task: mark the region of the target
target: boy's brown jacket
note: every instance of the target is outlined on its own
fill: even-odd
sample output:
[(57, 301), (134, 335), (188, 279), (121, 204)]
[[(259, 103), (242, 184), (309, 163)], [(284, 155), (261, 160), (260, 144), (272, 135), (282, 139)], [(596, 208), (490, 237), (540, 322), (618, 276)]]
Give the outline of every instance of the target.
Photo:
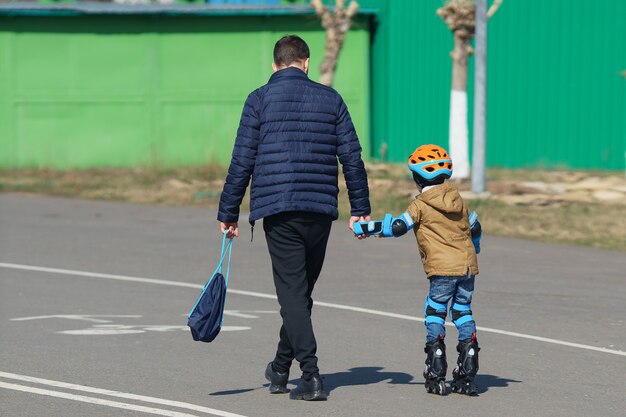
[(427, 277), (436, 276), (463, 276), (469, 274), (478, 275), (478, 268), (476, 254), (472, 241), (468, 218), (469, 212), (456, 187), (446, 180), (443, 184), (432, 187), (416, 197), (407, 210), (415, 222), (414, 229), (424, 269)]

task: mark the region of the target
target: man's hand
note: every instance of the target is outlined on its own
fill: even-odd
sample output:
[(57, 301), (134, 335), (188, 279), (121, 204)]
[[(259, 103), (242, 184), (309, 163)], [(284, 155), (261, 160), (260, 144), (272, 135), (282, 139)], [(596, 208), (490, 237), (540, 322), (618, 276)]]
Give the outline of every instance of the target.
[(239, 233), (238, 232), (238, 224), (237, 222), (233, 223), (228, 223), (220, 222), (221, 233), (222, 232), (223, 234), (226, 230), (227, 232), (227, 238), (231, 238), (238, 237)]
[[(349, 224), (349, 228), (354, 234), (354, 223), (357, 222), (367, 222), (371, 221), (371, 217), (370, 215), (366, 215), (364, 216), (351, 216)], [(355, 235), (355, 238), (356, 237), (360, 240), (367, 238), (368, 236), (364, 234), (360, 235)]]

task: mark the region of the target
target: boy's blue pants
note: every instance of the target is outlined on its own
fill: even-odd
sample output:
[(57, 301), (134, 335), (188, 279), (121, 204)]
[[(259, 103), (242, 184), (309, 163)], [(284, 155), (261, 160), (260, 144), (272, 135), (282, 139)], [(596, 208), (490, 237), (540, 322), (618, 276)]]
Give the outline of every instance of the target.
[(459, 332), (458, 340), (466, 340), (471, 338), (472, 334), (476, 332), (476, 325), (472, 316), (471, 303), (474, 287), (475, 277), (472, 275), (465, 276), (434, 276), (430, 278), (430, 288), (424, 309), (426, 320), (425, 324), (427, 329), (427, 343), (434, 342), (440, 334), (445, 338), (445, 319), (447, 312), (448, 303), (452, 300), (450, 304), (450, 315)]

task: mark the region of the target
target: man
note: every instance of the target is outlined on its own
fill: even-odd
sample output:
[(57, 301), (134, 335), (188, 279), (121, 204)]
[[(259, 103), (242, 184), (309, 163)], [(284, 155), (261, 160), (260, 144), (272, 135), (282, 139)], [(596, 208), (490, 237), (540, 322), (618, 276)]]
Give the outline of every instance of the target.
[(369, 221), (370, 208), (367, 176), (361, 156), (361, 147), (345, 103), (334, 89), (308, 80), (309, 48), (301, 38), (292, 35), (281, 38), (274, 47), (273, 74), (268, 83), (250, 94), (245, 103), (226, 180), (220, 200), (218, 216), (222, 232), (227, 231), (227, 237), (237, 237), (240, 205), (251, 177), (250, 208), (250, 224), (261, 218), (272, 263), (275, 287), (283, 321), (276, 356), (267, 366), (265, 376), (270, 382), (270, 393), (286, 393), (290, 367), (294, 357), (300, 364), (302, 376), (299, 384), (290, 394), (291, 399), (326, 400), (326, 395), (319, 374), (316, 353), (317, 346), (311, 322), (312, 292), (322, 267), (332, 221), (338, 218), (337, 198), (338, 192), (338, 158), (342, 165), (351, 206), (350, 229), (356, 221)]

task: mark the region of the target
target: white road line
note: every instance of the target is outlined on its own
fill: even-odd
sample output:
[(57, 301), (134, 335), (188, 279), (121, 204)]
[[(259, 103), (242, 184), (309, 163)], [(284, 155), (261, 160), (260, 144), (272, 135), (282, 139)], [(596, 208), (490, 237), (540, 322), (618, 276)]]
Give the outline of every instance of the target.
[[(52, 380), (5, 372), (0, 371), (0, 378), (4, 378), (45, 385), (58, 388), (68, 389), (102, 395), (168, 406), (186, 409), (221, 417), (246, 417), (241, 415), (197, 405), (183, 402), (127, 393), (104, 389)], [(44, 395), (49, 395), (32, 391), (37, 388), (23, 387), (28, 389), (21, 389), (22, 391), (38, 393)], [(178, 414), (161, 414), (169, 416), (189, 416), (189, 414), (176, 413)], [(0, 381), (0, 387), (14, 389), (5, 385), (12, 385)], [(127, 408), (135, 410), (135, 408), (125, 407), (118, 408)], [(62, 397), (61, 398), (75, 399), (76, 398)], [(73, 394), (60, 393), (60, 394), (71, 395)], [(16, 385), (18, 388), (24, 386)], [(104, 406), (110, 404), (100, 404)], [(55, 397), (60, 395), (51, 395)], [(107, 400), (98, 400), (102, 402)], [(136, 408), (141, 406), (132, 406)], [(91, 397), (82, 397), (85, 398), (93, 398)], [(123, 403), (114, 403), (117, 404), (125, 404)], [(54, 393), (57, 391), (49, 391)]]
[(120, 275), (98, 273), (83, 271), (71, 270), (55, 268), (50, 268), (27, 265), (8, 263), (0, 263), (0, 267), (14, 269), (16, 269), (61, 274), (87, 277), (94, 278), (100, 278), (114, 280), (126, 281), (160, 285), (194, 288), (203, 288), (203, 285), (180, 282), (145, 278)]
[[(554, 339), (503, 330), (487, 327), (477, 326), (477, 330), (484, 332), (492, 333), (514, 337), (555, 344), (571, 347), (618, 355), (626, 356), (626, 352), (618, 350), (611, 349), (575, 343)], [(354, 311), (369, 314), (419, 322), (425, 322), (424, 318), (417, 317), (382, 311), (342, 305), (322, 302), (316, 302), (314, 304), (326, 307)], [(449, 327), (455, 327), (453, 323), (446, 322), (445, 325)]]
[(60, 318), (72, 320), (78, 320), (91, 322), (98, 323), (111, 323), (111, 320), (97, 319), (93, 317), (123, 318), (140, 318), (143, 316), (137, 315), (72, 315), (64, 314), (62, 315), (58, 315), (36, 316), (16, 318), (10, 319), (12, 321), (22, 321), (39, 320), (53, 318)]
[(248, 314), (238, 312), (240, 311), (234, 310), (224, 310), (223, 314), (229, 316), (252, 319), (257, 319), (260, 317), (259, 316)]
[[(42, 267), (19, 264), (7, 263), (0, 263), (0, 268), (4, 268), (33, 271), (67, 275), (135, 282), (190, 288), (203, 288), (203, 285), (172, 281), (118, 275), (97, 273), (82, 271)], [(581, 344), (526, 334), (513, 332), (492, 328), (477, 326), (479, 331), (526, 339), (581, 349), (622, 356), (626, 356), (626, 352), (624, 351)], [(315, 301), (315, 305), (319, 306), (387, 317), (412, 321), (423, 322), (424, 318), (383, 311), (332, 303)], [(275, 295), (263, 293), (233, 289), (229, 288), (228, 293), (268, 299), (277, 299)], [(453, 323), (446, 323), (447, 326), (453, 326)]]
[(0, 382), (0, 388), (48, 396), (87, 403), (111, 407), (153, 414), (171, 417), (197, 417), (196, 415), (143, 406), (101, 399), (93, 397), (78, 395), (57, 391), (48, 390), (15, 384)]

